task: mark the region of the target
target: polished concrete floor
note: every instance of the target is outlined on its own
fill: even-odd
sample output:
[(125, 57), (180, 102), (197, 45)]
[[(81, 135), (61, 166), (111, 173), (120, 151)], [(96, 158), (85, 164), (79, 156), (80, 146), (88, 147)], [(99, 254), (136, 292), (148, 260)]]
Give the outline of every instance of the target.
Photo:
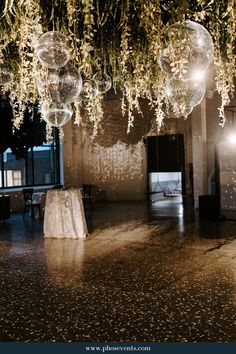
[(181, 204), (177, 198), (168, 198), (153, 204), (144, 202), (128, 203), (96, 203), (93, 210), (87, 209), (86, 213), (90, 234), (85, 240), (59, 239), (43, 239), (43, 222), (39, 220), (32, 221), (30, 217), (23, 219), (21, 214), (15, 214), (4, 224), (0, 224), (0, 341), (23, 342), (125, 342), (236, 342), (236, 221), (198, 221), (198, 214), (192, 208), (190, 203)]

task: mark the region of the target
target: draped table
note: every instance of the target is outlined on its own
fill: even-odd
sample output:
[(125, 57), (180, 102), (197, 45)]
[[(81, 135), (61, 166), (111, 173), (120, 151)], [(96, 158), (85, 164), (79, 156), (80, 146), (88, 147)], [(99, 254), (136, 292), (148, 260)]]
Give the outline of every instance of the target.
[(47, 190), (45, 209), (44, 220), (44, 237), (65, 238), (70, 238), (74, 239), (81, 238), (85, 238), (88, 234), (84, 211), (82, 198), (81, 191), (78, 189), (62, 190), (57, 189), (53, 190)]

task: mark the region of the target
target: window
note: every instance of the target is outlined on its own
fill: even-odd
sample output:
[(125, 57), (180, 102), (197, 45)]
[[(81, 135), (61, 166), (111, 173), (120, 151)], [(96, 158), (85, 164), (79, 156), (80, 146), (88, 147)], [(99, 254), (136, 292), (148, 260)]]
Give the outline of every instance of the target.
[(0, 188), (4, 188), (24, 186), (31, 186), (55, 184), (60, 184), (60, 146), (58, 132), (55, 130), (55, 138), (53, 143), (43, 143), (43, 145), (29, 148), (24, 157), (24, 158), (17, 159), (9, 147), (4, 153), (0, 154), (0, 165), (1, 169), (0, 184)]
[(20, 127), (13, 132), (13, 112), (9, 99), (0, 99), (0, 184), (0, 188), (12, 188), (22, 186), (37, 186), (55, 184), (60, 184), (60, 152), (59, 133), (57, 128), (53, 129), (53, 143), (45, 143), (46, 129), (46, 124), (41, 118), (38, 104), (26, 103), (23, 121)]
[(21, 184), (21, 171), (19, 170), (8, 170), (4, 171), (4, 179), (6, 186), (20, 186)]

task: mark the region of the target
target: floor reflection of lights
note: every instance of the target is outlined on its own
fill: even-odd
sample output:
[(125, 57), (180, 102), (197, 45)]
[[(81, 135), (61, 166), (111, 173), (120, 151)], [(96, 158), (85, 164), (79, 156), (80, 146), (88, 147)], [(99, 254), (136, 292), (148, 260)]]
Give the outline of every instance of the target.
[[(44, 246), (47, 265), (49, 278), (54, 284), (58, 283), (65, 282), (65, 277), (70, 278), (75, 269), (78, 276), (79, 272), (82, 265), (84, 253), (84, 239), (63, 239), (49, 238), (45, 238), (44, 242)], [(62, 275), (60, 278), (60, 274)]]
[(232, 342), (236, 340), (235, 328), (236, 251), (236, 222), (219, 222), (205, 221), (200, 225), (195, 217), (193, 208), (184, 203), (168, 205), (160, 202), (153, 206), (149, 203), (103, 203), (95, 205), (90, 215), (92, 223), (89, 236), (85, 240), (57, 239), (43, 239), (42, 225), (39, 221), (29, 224), (23, 223), (22, 215), (14, 216), (4, 225), (0, 225), (0, 257), (2, 269), (0, 273), (2, 312), (0, 320), (1, 340), (14, 342), (81, 342), (92, 341), (103, 342), (108, 341), (123, 342)]

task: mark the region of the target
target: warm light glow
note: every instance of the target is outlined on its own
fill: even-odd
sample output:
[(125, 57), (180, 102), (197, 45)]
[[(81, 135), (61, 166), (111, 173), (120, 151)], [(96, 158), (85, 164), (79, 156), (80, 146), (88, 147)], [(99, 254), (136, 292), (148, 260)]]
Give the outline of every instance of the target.
[[(219, 111), (219, 124), (223, 127), (226, 120), (224, 106), (229, 104), (231, 94), (235, 91), (234, 83), (235, 73), (235, 11), (232, 10), (234, 1), (228, 1), (229, 5), (224, 7), (224, 0), (207, 1), (195, 1), (199, 6), (192, 6), (189, 14), (185, 7), (186, 1), (180, 2), (177, 11), (174, 1), (155, 1), (151, 0), (135, 1), (107, 1), (107, 7), (104, 1), (86, 0), (81, 1), (63, 0), (58, 1), (20, 0), (2, 0), (0, 8), (1, 23), (0, 28), (0, 65), (9, 64), (12, 70), (0, 82), (10, 94), (14, 113), (13, 125), (18, 130), (23, 120), (23, 115), (25, 102), (39, 100), (41, 104), (49, 98), (38, 91), (38, 77), (45, 70), (63, 70), (70, 62), (80, 73), (84, 82), (95, 79), (97, 83), (96, 95), (93, 90), (86, 90), (69, 102), (64, 95), (54, 96), (50, 100), (59, 104), (73, 103), (75, 122), (81, 115), (85, 123), (94, 126), (94, 135), (103, 131), (98, 127), (102, 124), (105, 106), (102, 101), (107, 98), (103, 94), (112, 89), (108, 95), (109, 99), (118, 92), (117, 97), (121, 104), (122, 116), (128, 117), (127, 132), (130, 132), (136, 119), (136, 108), (141, 113), (140, 100), (145, 99), (149, 100), (148, 106), (153, 109), (158, 131), (167, 113), (164, 89), (169, 79), (200, 82), (208, 74), (210, 86), (215, 81), (214, 89), (221, 97)], [(45, 91), (57, 93), (56, 89), (45, 84)], [(68, 98), (68, 93), (64, 83), (60, 89)], [(197, 21), (184, 20), (189, 17)], [(228, 60), (224, 60), (226, 54)]]
[(201, 70), (196, 70), (192, 73), (191, 78), (191, 79), (196, 80), (200, 80), (198, 81), (205, 79), (205, 71)]
[(236, 144), (236, 133), (231, 133), (228, 137), (227, 141), (228, 140), (231, 144)]

